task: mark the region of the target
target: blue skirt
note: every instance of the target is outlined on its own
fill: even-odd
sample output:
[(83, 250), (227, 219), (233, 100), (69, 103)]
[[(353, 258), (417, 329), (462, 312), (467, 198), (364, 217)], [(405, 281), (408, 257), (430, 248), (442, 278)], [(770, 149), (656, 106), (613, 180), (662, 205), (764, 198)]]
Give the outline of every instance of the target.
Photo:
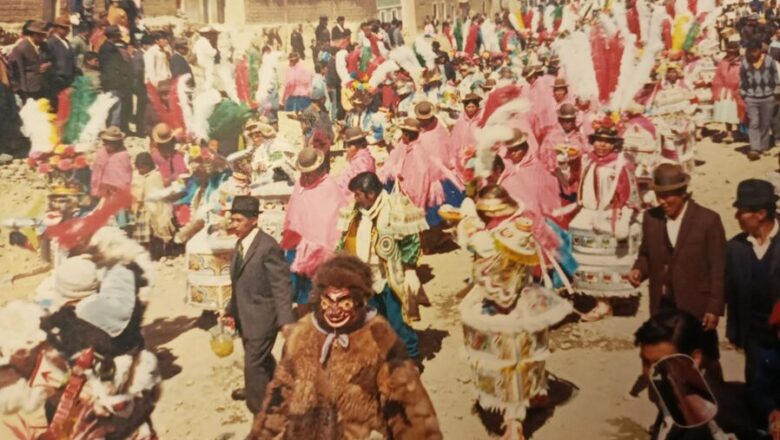
[(302, 111), (306, 109), (310, 105), (311, 101), (310, 97), (302, 96), (291, 96), (286, 99), (285, 105), (285, 111), (289, 112), (292, 111)]
[[(290, 272), (291, 282), (292, 286), (293, 302), (297, 304), (308, 304), (309, 295), (312, 289), (312, 281), (304, 275)], [(288, 264), (292, 264), (297, 253), (295, 249), (293, 249), (285, 252), (285, 258)]]
[(444, 204), (448, 204), (454, 207), (459, 208), (461, 205), (465, 198), (465, 192), (460, 190), (451, 180), (443, 180), (442, 183), (445, 199), (443, 204), (433, 206), (426, 209), (426, 220), (429, 226), (433, 227), (441, 224), (442, 220), (438, 213), (439, 208)]

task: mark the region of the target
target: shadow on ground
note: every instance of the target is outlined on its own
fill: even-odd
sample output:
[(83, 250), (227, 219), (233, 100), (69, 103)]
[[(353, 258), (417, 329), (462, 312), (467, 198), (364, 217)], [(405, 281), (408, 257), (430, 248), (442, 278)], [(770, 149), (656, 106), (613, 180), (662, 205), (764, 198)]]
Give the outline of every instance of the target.
[[(528, 439), (532, 438), (533, 434), (543, 426), (554, 414), (556, 407), (563, 405), (573, 398), (579, 388), (572, 383), (563, 379), (548, 374), (548, 395), (546, 400), (528, 409), (523, 425), (525, 437)], [(494, 435), (499, 436), (503, 435), (505, 430), (503, 426), (503, 415), (501, 411), (488, 410), (484, 409), (476, 402), (472, 411), (479, 416), (479, 417), (488, 432)]]

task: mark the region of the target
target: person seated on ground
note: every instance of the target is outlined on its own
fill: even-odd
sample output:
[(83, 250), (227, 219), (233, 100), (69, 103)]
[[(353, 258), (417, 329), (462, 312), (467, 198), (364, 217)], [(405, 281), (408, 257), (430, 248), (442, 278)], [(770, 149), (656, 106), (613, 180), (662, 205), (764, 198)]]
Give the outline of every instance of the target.
[(380, 438), (437, 440), (442, 438), (435, 411), (414, 364), (406, 355), (403, 344), (385, 319), (367, 304), (373, 293), (371, 268), (356, 257), (341, 255), (322, 264), (315, 275), (311, 304), (315, 311), (302, 317), (287, 333), (284, 353), (267, 388), (261, 411), (256, 416), (248, 439), (297, 438), (339, 439), (348, 438)]
[[(726, 432), (734, 433), (739, 439), (749, 439), (756, 438), (750, 426), (749, 417), (743, 405), (735, 406), (734, 402), (738, 401), (730, 390), (710, 371), (702, 369), (703, 354), (702, 349), (703, 332), (701, 322), (689, 313), (677, 310), (665, 310), (654, 315), (642, 324), (634, 334), (635, 344), (640, 350), (640, 356), (642, 363), (642, 379), (649, 381), (655, 364), (670, 355), (681, 354), (690, 356), (703, 375), (720, 406), (714, 421)], [(659, 413), (650, 430), (652, 440), (693, 440), (713, 438), (707, 425), (695, 428), (686, 429), (667, 425), (657, 395), (650, 388), (650, 400), (659, 405)]]

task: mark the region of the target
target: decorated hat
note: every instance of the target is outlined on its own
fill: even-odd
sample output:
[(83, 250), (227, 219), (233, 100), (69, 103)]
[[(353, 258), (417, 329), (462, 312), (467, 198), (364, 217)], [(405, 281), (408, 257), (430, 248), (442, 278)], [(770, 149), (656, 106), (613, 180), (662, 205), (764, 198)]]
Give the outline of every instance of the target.
[(78, 196), (84, 194), (84, 188), (79, 182), (75, 181), (62, 181), (54, 184), (51, 188), (47, 195), (48, 197), (69, 196)]
[(420, 131), (420, 124), (418, 120), (414, 118), (406, 118), (399, 124), (399, 128), (404, 131), (414, 132), (419, 133)]
[(567, 120), (576, 119), (577, 111), (576, 107), (573, 104), (565, 103), (560, 106), (557, 113), (558, 119), (562, 119)]
[(253, 155), (252, 149), (244, 149), (232, 153), (225, 158), (233, 172), (231, 176), (241, 181), (246, 181), (250, 180), (252, 172), (251, 162), (252, 162)]
[(115, 142), (124, 140), (125, 135), (118, 126), (111, 126), (104, 130), (101, 134), (101, 139), (108, 142), (111, 141)]
[(296, 162), (296, 169), (302, 173), (307, 173), (315, 171), (321, 167), (325, 160), (323, 152), (310, 147), (307, 147), (302, 149), (298, 155)]
[(476, 203), (476, 208), (479, 213), (489, 218), (502, 217), (514, 214), (518, 210), (519, 204), (513, 199), (509, 195), (503, 187), (495, 185), (490, 185), (485, 187), (479, 192)]
[(733, 206), (739, 209), (756, 210), (773, 206), (777, 203), (778, 197), (775, 193), (773, 185), (768, 181), (757, 179), (748, 179), (739, 183), (737, 190), (737, 198)]
[(622, 141), (623, 139), (619, 131), (619, 123), (614, 121), (610, 116), (606, 116), (599, 120), (595, 120), (592, 125), (594, 132), (589, 137), (589, 142), (593, 143), (597, 140), (607, 141), (617, 146), (622, 145)]
[(663, 192), (672, 191), (687, 187), (690, 181), (690, 177), (680, 165), (665, 163), (656, 167), (653, 174), (652, 189), (656, 192)]
[(153, 129), (152, 134), (152, 138), (155, 143), (160, 144), (166, 144), (172, 141), (174, 141), (178, 130), (172, 130), (168, 124), (161, 122), (156, 125)]
[(415, 115), (418, 120), (429, 120), (435, 117), (435, 110), (433, 104), (427, 101), (422, 101), (415, 105), (414, 112), (415, 110)]
[(357, 127), (350, 127), (346, 128), (342, 134), (342, 138), (345, 144), (349, 144), (358, 141), (362, 140), (366, 140), (366, 134), (361, 128)]

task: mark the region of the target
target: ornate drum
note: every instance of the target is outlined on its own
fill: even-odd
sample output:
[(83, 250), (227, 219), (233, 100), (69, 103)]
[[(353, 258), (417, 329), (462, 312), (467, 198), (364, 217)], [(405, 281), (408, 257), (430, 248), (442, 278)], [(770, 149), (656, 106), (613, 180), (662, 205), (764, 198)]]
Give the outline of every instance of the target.
[(210, 310), (222, 310), (227, 306), (232, 294), (230, 274), (230, 267), (235, 239), (227, 237), (220, 243), (210, 242), (205, 228), (187, 242), (185, 253), (186, 275), (186, 293), (185, 302), (190, 305)]

